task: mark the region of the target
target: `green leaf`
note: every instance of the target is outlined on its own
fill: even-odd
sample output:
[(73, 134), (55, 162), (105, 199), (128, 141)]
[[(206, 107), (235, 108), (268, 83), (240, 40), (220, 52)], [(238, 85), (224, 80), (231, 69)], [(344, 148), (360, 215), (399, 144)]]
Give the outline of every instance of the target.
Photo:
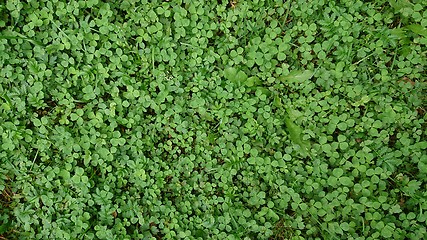
[(400, 11), (401, 9), (407, 7), (411, 7), (411, 3), (409, 1), (403, 0), (391, 0), (387, 2), (394, 8), (396, 12)]
[(40, 92), (43, 88), (43, 84), (40, 82), (34, 82), (33, 86), (31, 88), (32, 92), (35, 93), (36, 93)]
[(65, 180), (69, 180), (70, 178), (70, 172), (64, 169), (62, 169), (59, 174), (59, 176), (60, 176)]
[(427, 172), (427, 155), (423, 155), (420, 159), (418, 163), (418, 168), (420, 172), (421, 173), (422, 173), (426, 174)]
[(90, 85), (88, 85), (82, 89), (83, 94), (84, 92), (83, 99), (85, 100), (89, 100), (97, 98), (96, 97), (96, 93), (95, 95), (94, 90), (92, 86)]
[(0, 39), (20, 39), (25, 40), (32, 43), (37, 46), (44, 47), (44, 44), (43, 44), (39, 41), (34, 40), (23, 35), (19, 33), (15, 32), (11, 32), (7, 35), (0, 35)]
[(288, 130), (291, 141), (300, 146), (300, 153), (301, 153), (303, 157), (309, 156), (310, 146), (310, 145), (309, 141), (303, 140), (303, 130), (287, 117), (285, 117), (284, 120), (287, 130)]
[(405, 27), (415, 33), (424, 37), (427, 37), (427, 28), (424, 27), (419, 24), (412, 24), (408, 26)]
[(339, 176), (340, 178), (343, 174), (344, 173), (342, 169), (340, 168), (335, 168), (333, 171), (333, 175), (338, 178)]
[(391, 39), (398, 39), (398, 40), (407, 38), (407, 34), (403, 28), (394, 28), (396, 29), (392, 29), (389, 31), (389, 35)]
[(224, 75), (226, 79), (233, 83), (239, 85), (237, 86), (242, 86), (246, 81), (248, 78), (247, 74), (243, 71), (242, 70), (238, 70), (235, 68), (231, 67), (224, 69)]
[(347, 186), (351, 186), (353, 185), (353, 181), (351, 180), (352, 179), (346, 176), (343, 176), (339, 178), (339, 181), (342, 185)]
[(246, 208), (243, 212), (243, 216), (247, 218), (249, 218), (251, 215), (251, 211), (247, 209)]
[(248, 79), (248, 77), (245, 72), (244, 73), (241, 69), (240, 71), (238, 71), (235, 77), (235, 81), (241, 85), (243, 83)]
[(279, 77), (279, 80), (285, 83), (301, 83), (308, 80), (313, 76), (313, 72), (309, 70), (302, 71), (298, 70), (297, 70), (289, 73), (288, 75)]
[(389, 225), (386, 225), (381, 231), (381, 233), (382, 237), (387, 238), (391, 238), (393, 236), (394, 228)]
[(229, 67), (224, 70), (224, 74), (225, 78), (231, 81), (234, 81), (237, 74), (238, 70), (232, 67)]
[(413, 196), (419, 189), (421, 185), (421, 182), (420, 182), (416, 180), (412, 180), (408, 182), (407, 186), (406, 186), (403, 188), (404, 192), (408, 194), (409, 196)]

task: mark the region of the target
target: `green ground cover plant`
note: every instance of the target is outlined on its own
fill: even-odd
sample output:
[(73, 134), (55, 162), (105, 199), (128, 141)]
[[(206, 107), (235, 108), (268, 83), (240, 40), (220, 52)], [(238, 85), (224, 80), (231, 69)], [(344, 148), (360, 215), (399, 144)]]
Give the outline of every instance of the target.
[(0, 5), (0, 239), (362, 239), (427, 239), (427, 197), (427, 3), (422, 0), (365, 1), (355, 0), (330, 1), (278, 0), (201, 1), (179, 0), (160, 1), (136, 0), (111, 1), (89, 0), (5, 0)]

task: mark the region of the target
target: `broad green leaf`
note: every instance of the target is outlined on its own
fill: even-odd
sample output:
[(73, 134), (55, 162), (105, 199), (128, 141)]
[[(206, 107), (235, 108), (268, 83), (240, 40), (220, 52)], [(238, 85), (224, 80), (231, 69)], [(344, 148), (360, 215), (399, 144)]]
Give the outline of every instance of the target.
[(234, 81), (238, 71), (236, 71), (238, 70), (232, 67), (229, 67), (224, 70), (224, 74), (225, 78), (231, 81)]
[(352, 186), (353, 184), (352, 180), (348, 177), (344, 176), (343, 176), (339, 178), (339, 181), (342, 185), (347, 186)]
[(239, 71), (238, 71), (235, 77), (235, 81), (239, 84), (242, 85), (248, 78), (247, 74), (243, 71), (241, 70)]
[(402, 39), (407, 38), (407, 36), (406, 31), (402, 28), (394, 28), (396, 29), (392, 29), (389, 31), (390, 35), (389, 35), (391, 39)]
[(406, 26), (406, 28), (417, 34), (422, 36), (427, 37), (427, 28), (425, 28), (419, 24), (411, 24), (413, 25)]
[(257, 91), (267, 96), (267, 97), (271, 96), (272, 92), (268, 89), (264, 87), (256, 87), (256, 91)]
[[(247, 79), (249, 80), (246, 80), (252, 84), (252, 86), (257, 86), (262, 85), (262, 82), (258, 77), (254, 76)], [(247, 84), (248, 86), (248, 83)]]
[(279, 81), (280, 80), (285, 83), (301, 83), (308, 80), (313, 76), (313, 72), (309, 70), (302, 71), (296, 70), (298, 71), (293, 71), (288, 74), (289, 75), (279, 77)]
[(283, 107), (282, 106), (281, 98), (277, 95), (275, 96), (274, 97), (274, 102), (273, 102), (275, 107), (279, 108)]
[(386, 225), (381, 231), (381, 233), (382, 237), (387, 238), (391, 238), (393, 235), (394, 230), (393, 227), (389, 226), (391, 225)]
[(242, 70), (238, 70), (235, 68), (231, 67), (224, 69), (224, 75), (226, 79), (233, 83), (238, 85), (239, 86), (243, 86), (241, 85), (246, 84), (246, 82), (248, 78), (247, 74), (243, 71)]
[(41, 91), (43, 88), (43, 84), (40, 82), (35, 82), (33, 86), (32, 85), (31, 89), (33, 93), (37, 93)]
[(94, 90), (92, 86), (90, 85), (87, 86), (82, 89), (83, 94), (84, 93), (85, 93), (83, 97), (85, 101), (86, 100), (90, 100), (96, 98), (96, 93), (95, 95)]
[(335, 168), (333, 171), (333, 175), (336, 177), (341, 177), (343, 174), (344, 173), (342, 169), (340, 168)]
[[(11, 34), (9, 35), (0, 35), (0, 39), (20, 39), (25, 40), (34, 44), (35, 45), (43, 47), (44, 45), (39, 41), (38, 41), (28, 38), (25, 36), (19, 33), (15, 32), (11, 32)], [(14, 36), (14, 35), (18, 35), (19, 36)]]
[(418, 168), (420, 172), (421, 173), (422, 173), (426, 174), (427, 172), (427, 155), (423, 155), (419, 161), (418, 164)]
[(303, 130), (287, 117), (284, 118), (284, 119), (286, 126), (287, 130), (288, 130), (291, 141), (300, 146), (300, 150), (302, 155), (305, 157), (309, 156), (310, 145), (309, 141), (303, 140)]
[(401, 9), (406, 7), (410, 7), (412, 6), (410, 2), (406, 0), (391, 0), (387, 2), (394, 8), (396, 12), (400, 11)]

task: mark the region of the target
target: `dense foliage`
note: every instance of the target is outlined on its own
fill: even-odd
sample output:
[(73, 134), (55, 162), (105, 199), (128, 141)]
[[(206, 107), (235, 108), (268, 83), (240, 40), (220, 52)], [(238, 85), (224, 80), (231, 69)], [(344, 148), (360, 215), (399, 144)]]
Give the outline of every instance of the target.
[(137, 0), (110, 1), (87, 0), (6, 0), (0, 4), (0, 239), (270, 239), (426, 239), (427, 199), (427, 103), (427, 6), (424, 0), (367, 1), (355, 0), (329, 1), (278, 0), (202, 1), (181, 0), (159, 1)]

